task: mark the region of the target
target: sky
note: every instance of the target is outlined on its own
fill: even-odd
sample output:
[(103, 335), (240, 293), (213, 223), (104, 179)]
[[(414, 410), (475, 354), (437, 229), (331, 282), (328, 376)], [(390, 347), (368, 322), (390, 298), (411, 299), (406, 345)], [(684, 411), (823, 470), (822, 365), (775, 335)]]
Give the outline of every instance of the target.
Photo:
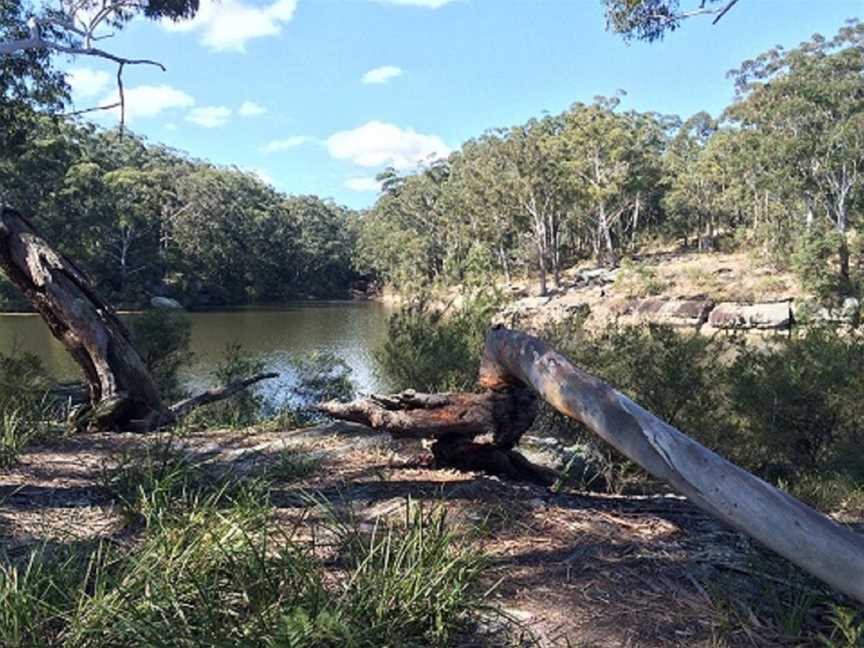
[[(625, 43), (621, 37), (605, 31), (602, 0), (220, 0), (204, 0), (194, 21), (176, 24), (137, 19), (100, 46), (125, 57), (157, 59), (167, 71), (145, 66), (127, 67), (124, 73), (128, 127), (153, 142), (163, 143), (199, 158), (252, 171), (281, 191), (294, 194), (315, 194), (358, 209), (372, 205), (377, 197), (376, 174), (388, 165), (407, 173), (431, 155), (444, 155), (487, 129), (518, 124), (546, 112), (559, 113), (575, 102), (626, 92), (621, 108), (687, 116), (704, 109), (716, 115), (733, 99), (733, 86), (725, 73), (777, 44), (792, 48), (815, 33), (834, 35), (846, 19), (864, 15), (864, 0), (742, 0), (714, 27), (709, 19), (694, 17), (660, 43)], [(66, 63), (76, 109), (112, 102), (116, 68), (105, 61), (79, 58)], [(116, 115), (105, 110), (94, 118), (104, 125), (116, 124)]]

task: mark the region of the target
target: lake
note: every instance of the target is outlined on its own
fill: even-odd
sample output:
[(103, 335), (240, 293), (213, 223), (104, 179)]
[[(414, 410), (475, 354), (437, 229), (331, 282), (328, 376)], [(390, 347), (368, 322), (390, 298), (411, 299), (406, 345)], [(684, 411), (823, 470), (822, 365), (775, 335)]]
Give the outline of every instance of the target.
[[(191, 349), (194, 354), (193, 362), (183, 371), (183, 379), (192, 389), (213, 385), (211, 378), (212, 371), (222, 358), (227, 345), (235, 341), (240, 343), (249, 356), (263, 361), (267, 370), (283, 373), (283, 379), (262, 383), (261, 389), (271, 403), (279, 402), (282, 390), (291, 382), (290, 358), (294, 355), (306, 355), (316, 351), (333, 353), (342, 358), (352, 369), (352, 378), (361, 391), (384, 390), (387, 385), (376, 374), (372, 355), (375, 348), (385, 339), (387, 318), (392, 309), (376, 302), (304, 302), (269, 308), (247, 308), (218, 311), (188, 313), (191, 320)], [(0, 314), (0, 352), (9, 353), (14, 347), (37, 354), (51, 373), (61, 379), (75, 379), (80, 375), (77, 367), (60, 343), (55, 340), (39, 316), (34, 314)], [(128, 322), (135, 314), (127, 314), (120, 317)]]

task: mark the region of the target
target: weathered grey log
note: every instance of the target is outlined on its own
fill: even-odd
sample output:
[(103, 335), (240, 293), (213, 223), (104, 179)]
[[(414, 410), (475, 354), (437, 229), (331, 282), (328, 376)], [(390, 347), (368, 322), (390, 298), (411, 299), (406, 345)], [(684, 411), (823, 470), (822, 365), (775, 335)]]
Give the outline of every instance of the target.
[(656, 477), (667, 482), (702, 509), (748, 535), (838, 590), (864, 603), (864, 537), (843, 526), (721, 457), (656, 417), (607, 384), (574, 366), (567, 358), (546, 346), (541, 340), (517, 331), (497, 327), (487, 335), (480, 375), (480, 383), (491, 390), (512, 386), (529, 386), (560, 412), (577, 420)]
[(177, 404), (169, 408), (162, 403), (156, 384), (133, 344), (131, 336), (112, 308), (96, 294), (84, 273), (37, 234), (31, 224), (14, 210), (3, 207), (0, 211), (0, 267), (40, 314), (51, 332), (64, 346), (83, 371), (88, 391), (89, 403), (77, 411), (72, 424), (81, 429), (149, 431), (171, 423), (198, 406), (228, 397), (258, 381), (276, 374), (270, 374), (227, 386)]

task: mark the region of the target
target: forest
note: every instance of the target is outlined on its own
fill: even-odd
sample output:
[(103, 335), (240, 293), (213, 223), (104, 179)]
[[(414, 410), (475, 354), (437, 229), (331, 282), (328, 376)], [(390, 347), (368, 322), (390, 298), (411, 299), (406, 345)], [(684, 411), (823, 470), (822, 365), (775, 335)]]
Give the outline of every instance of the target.
[[(0, 165), (1, 200), (27, 214), (36, 226), (88, 272), (98, 290), (116, 305), (128, 307), (147, 305), (152, 296), (169, 296), (192, 308), (283, 301), (293, 299), (346, 297), (353, 277), (352, 258), (357, 216), (346, 209), (314, 196), (284, 196), (249, 172), (215, 166), (162, 146), (150, 144), (129, 132), (120, 135), (117, 130), (98, 130), (91, 125), (41, 117), (35, 119), (13, 147), (5, 148)], [(0, 289), (0, 306), (8, 310), (27, 306), (5, 281)]]
[(383, 194), (369, 214), (363, 215), (357, 250), (358, 268), (378, 275), (403, 290), (420, 290), (432, 285), (478, 282), (487, 277), (535, 276), (540, 295), (547, 293), (547, 282), (560, 289), (561, 270), (584, 258), (611, 266), (655, 239), (679, 241), (684, 247), (701, 251), (716, 249), (721, 234), (726, 245), (751, 250), (779, 267), (795, 269), (808, 289), (826, 300), (858, 292), (862, 278), (861, 240), (854, 235), (864, 198), (864, 98), (860, 74), (864, 64), (864, 23), (852, 21), (832, 37), (817, 36), (793, 49), (771, 49), (729, 73), (736, 87), (736, 100), (718, 117), (703, 112), (687, 117), (619, 110), (623, 97), (597, 97), (591, 104), (577, 103), (561, 114), (532, 119), (521, 125), (494, 129), (466, 143), (447, 160), (433, 161), (422, 172), (400, 176), (392, 170), (382, 175)]
[[(611, 267), (652, 240), (680, 241), (686, 249), (716, 250), (719, 238), (798, 273), (806, 287), (825, 301), (857, 293), (862, 279), (861, 241), (854, 235), (862, 201), (864, 135), (860, 81), (864, 24), (852, 21), (831, 38), (819, 37), (790, 49), (772, 49), (734, 69), (736, 100), (717, 118), (703, 112), (687, 117), (620, 110), (624, 96), (602, 97), (520, 125), (495, 128), (467, 142), (446, 159), (430, 160), (419, 172), (401, 175), (392, 167), (379, 176), (383, 191), (371, 210), (354, 211), (315, 196), (284, 196), (247, 171), (215, 166), (128, 133), (43, 116), (18, 117), (0, 158), (0, 184), (6, 204), (22, 210), (46, 236), (85, 269), (111, 303), (139, 307), (156, 294), (172, 297), (191, 307), (270, 303), (293, 299), (346, 297), (354, 280), (379, 281), (407, 294), (433, 287), (534, 276), (540, 294), (559, 286), (562, 270), (585, 258)], [(3, 283), (1, 306), (8, 310), (25, 306), (8, 283)], [(30, 110), (11, 102), (4, 110)]]

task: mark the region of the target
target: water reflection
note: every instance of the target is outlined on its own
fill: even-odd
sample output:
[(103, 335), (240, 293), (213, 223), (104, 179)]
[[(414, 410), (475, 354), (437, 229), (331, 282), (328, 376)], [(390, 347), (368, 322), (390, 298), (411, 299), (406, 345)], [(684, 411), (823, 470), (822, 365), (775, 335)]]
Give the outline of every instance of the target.
[[(272, 308), (253, 308), (189, 314), (192, 324), (191, 344), (194, 355), (193, 363), (184, 371), (184, 380), (194, 387), (212, 384), (211, 373), (222, 357), (228, 344), (239, 340), (248, 356), (263, 361), (267, 369), (286, 373), (286, 380), (290, 383), (290, 358), (295, 355), (304, 355), (315, 351), (330, 352), (344, 359), (352, 369), (353, 378), (363, 392), (386, 388), (381, 379), (375, 375), (372, 352), (384, 340), (388, 308), (377, 303), (353, 302), (310, 303), (306, 302)], [(39, 316), (29, 315), (0, 315), (0, 351), (7, 353), (14, 347), (37, 354), (52, 374), (63, 379), (74, 379), (79, 375), (77, 367), (63, 348), (51, 335)], [(272, 383), (264, 388), (271, 396), (280, 388)], [(128, 320), (136, 315), (123, 315)]]

